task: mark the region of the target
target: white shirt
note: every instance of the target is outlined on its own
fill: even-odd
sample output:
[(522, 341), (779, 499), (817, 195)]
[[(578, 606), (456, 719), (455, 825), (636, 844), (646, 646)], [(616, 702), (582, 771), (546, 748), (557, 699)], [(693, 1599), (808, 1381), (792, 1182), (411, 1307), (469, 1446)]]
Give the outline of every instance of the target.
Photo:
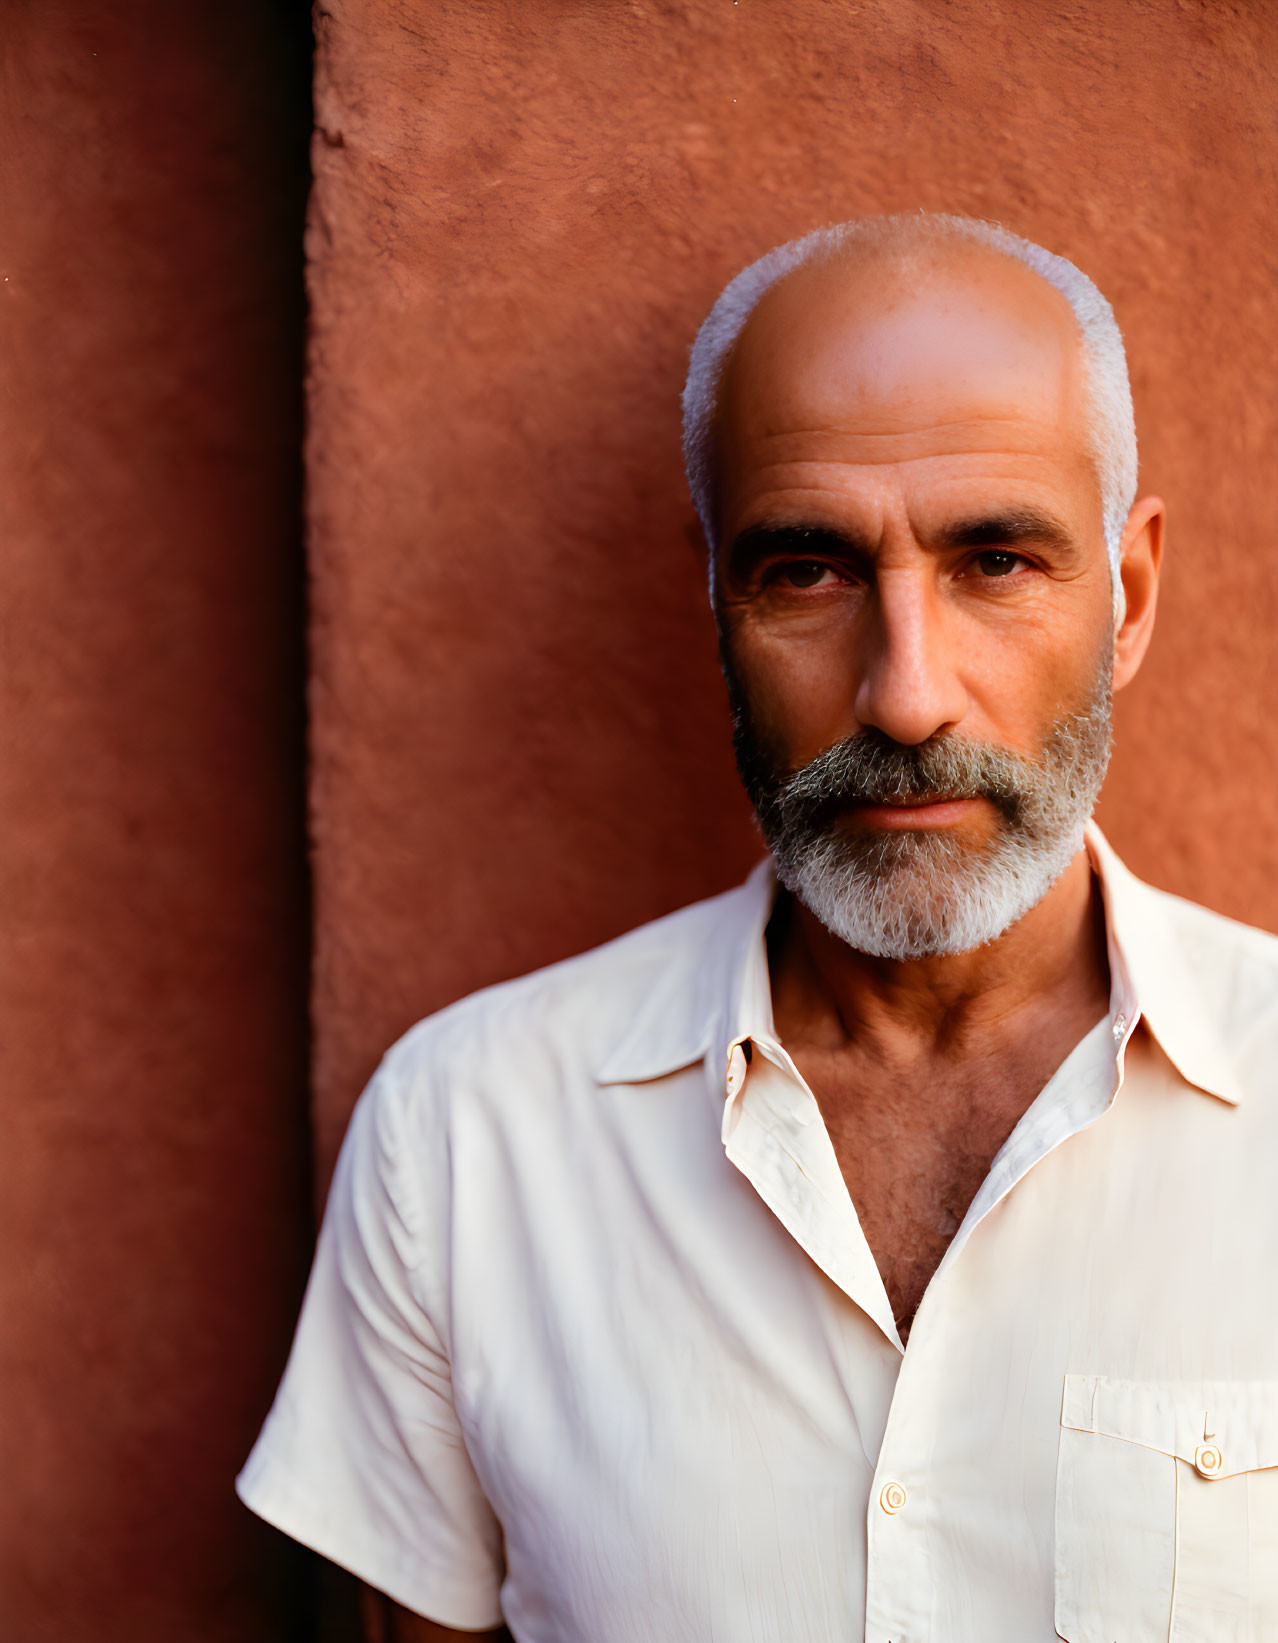
[(740, 889), (642, 928), (597, 951), (472, 997), (418, 1025), (391, 1050), (359, 1104), (341, 1154), (289, 1368), (238, 1489), (253, 1510), (410, 1608), (459, 1629), (508, 1623), (518, 1643), (729, 1643), (1260, 1643), (1278, 1634), (1278, 940), (1139, 884), (1091, 829), (1088, 843), (1105, 895), (1113, 992), (1111, 1013), (1067, 1058), (1003, 1147), (926, 1292), (905, 1348), (814, 1099), (774, 1032), (763, 936), (775, 888), (765, 865)]

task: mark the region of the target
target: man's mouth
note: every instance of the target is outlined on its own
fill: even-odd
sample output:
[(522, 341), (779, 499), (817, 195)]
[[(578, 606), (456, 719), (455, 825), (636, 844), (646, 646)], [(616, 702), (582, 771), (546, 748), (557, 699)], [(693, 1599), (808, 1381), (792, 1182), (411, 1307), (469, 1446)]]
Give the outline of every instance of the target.
[(895, 797), (889, 800), (857, 800), (849, 805), (846, 813), (851, 820), (860, 825), (878, 829), (907, 831), (956, 826), (972, 816), (977, 808), (987, 806), (990, 801), (979, 798), (928, 795)]

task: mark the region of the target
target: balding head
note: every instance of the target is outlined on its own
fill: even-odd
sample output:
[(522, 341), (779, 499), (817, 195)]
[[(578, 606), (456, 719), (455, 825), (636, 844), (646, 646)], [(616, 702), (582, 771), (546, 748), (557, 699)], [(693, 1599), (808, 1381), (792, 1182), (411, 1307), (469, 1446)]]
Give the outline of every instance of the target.
[[(770, 349), (794, 349), (793, 372), (815, 390), (822, 375), (830, 395), (839, 395), (841, 370), (854, 359), (863, 372), (875, 362), (869, 337), (858, 349), (852, 341), (859, 326), (874, 325), (880, 350), (877, 397), (890, 417), (893, 386), (913, 395), (918, 382), (894, 372), (889, 353), (906, 330), (898, 321), (913, 310), (911, 361), (918, 366), (930, 337), (939, 379), (957, 370), (988, 388), (991, 402), (1016, 388), (1008, 350), (1035, 349), (1045, 365), (1048, 351), (1062, 350), (1060, 379), (1098, 483), (1102, 524), (1118, 602), (1116, 568), (1122, 530), (1136, 492), (1136, 442), (1123, 346), (1110, 306), (1088, 278), (1066, 261), (991, 224), (958, 217), (919, 214), (841, 224), (779, 247), (743, 271), (722, 293), (697, 336), (684, 395), (684, 448), (690, 487), (714, 558), (722, 526), (719, 414), (726, 377), (737, 375), (737, 386), (755, 392), (743, 354), (758, 362)], [(921, 313), (922, 299), (939, 297), (929, 318)]]

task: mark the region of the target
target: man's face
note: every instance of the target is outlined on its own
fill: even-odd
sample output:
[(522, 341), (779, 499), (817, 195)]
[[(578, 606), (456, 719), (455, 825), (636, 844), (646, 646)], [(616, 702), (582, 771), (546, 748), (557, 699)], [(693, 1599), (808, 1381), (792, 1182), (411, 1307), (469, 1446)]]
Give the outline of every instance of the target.
[[(715, 595), (743, 772), (785, 879), (831, 928), (865, 950), (899, 958), (960, 949), (989, 939), (1036, 902), (1072, 856), (1107, 760), (1113, 601), (1096, 469), (1090, 452), (1084, 366), (1066, 299), (1015, 261), (963, 247), (939, 265), (829, 264), (803, 269), (767, 294), (751, 317), (724, 373), (719, 420), (720, 532)], [(878, 899), (841, 919), (839, 902)]]

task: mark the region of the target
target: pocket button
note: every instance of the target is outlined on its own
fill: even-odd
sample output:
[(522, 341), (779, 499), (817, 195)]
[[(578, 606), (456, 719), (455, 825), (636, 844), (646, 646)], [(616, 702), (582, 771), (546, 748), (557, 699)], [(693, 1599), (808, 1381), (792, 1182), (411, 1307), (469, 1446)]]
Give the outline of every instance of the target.
[(1215, 1445), (1203, 1443), (1199, 1445), (1195, 1452), (1194, 1465), (1199, 1475), (1208, 1478), (1219, 1476), (1223, 1465), (1223, 1458), (1220, 1450)]

